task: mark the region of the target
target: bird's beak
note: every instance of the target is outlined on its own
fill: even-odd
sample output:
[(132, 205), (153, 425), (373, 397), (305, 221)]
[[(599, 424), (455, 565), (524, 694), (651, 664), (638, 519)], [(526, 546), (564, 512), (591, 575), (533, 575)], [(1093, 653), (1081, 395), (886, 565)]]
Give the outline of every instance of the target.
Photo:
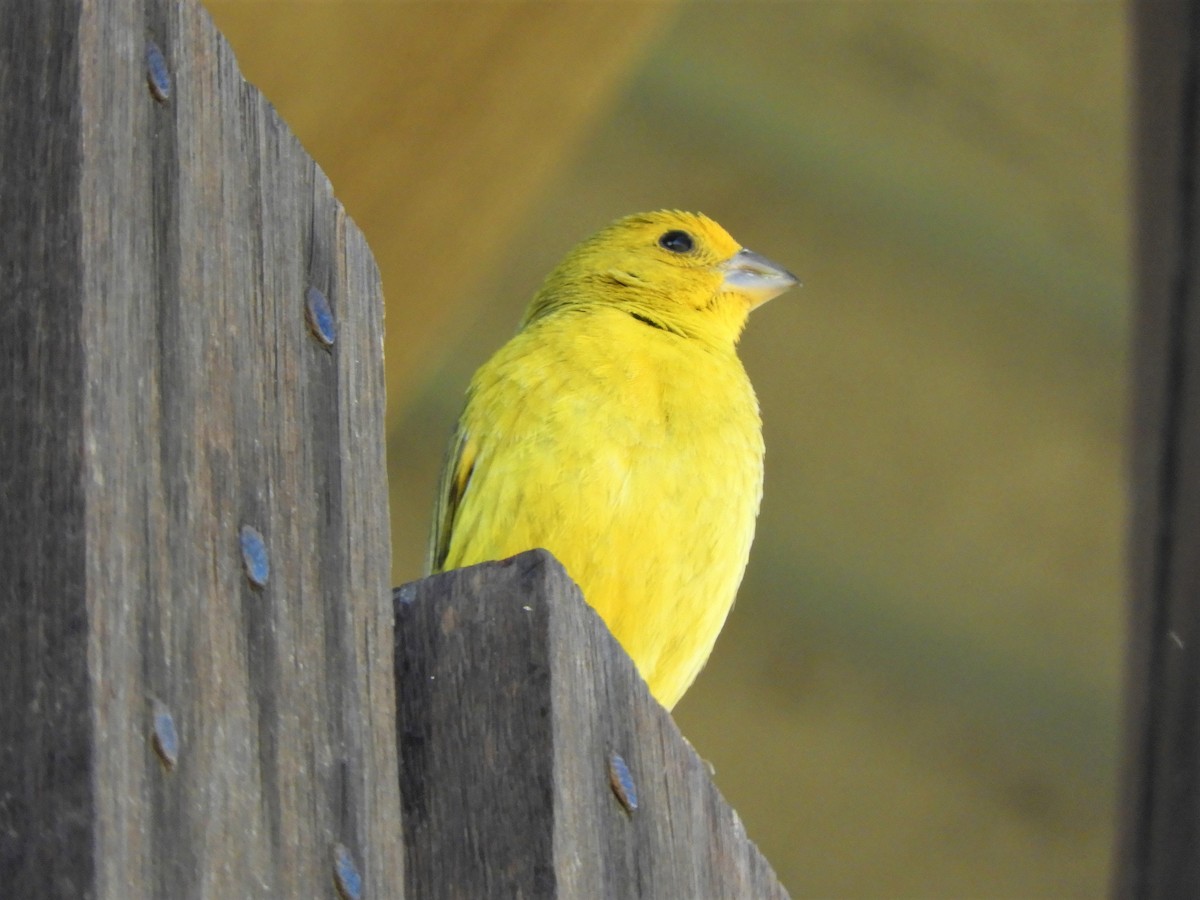
[(723, 289), (747, 297), (753, 309), (785, 291), (799, 282), (797, 278), (786, 270), (762, 256), (747, 249), (742, 249), (719, 267), (724, 271)]

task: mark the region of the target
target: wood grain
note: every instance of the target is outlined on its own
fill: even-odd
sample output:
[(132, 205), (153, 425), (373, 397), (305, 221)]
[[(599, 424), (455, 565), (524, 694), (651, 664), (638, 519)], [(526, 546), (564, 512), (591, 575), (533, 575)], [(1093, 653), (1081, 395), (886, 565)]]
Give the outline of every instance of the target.
[[(453, 571), (408, 584), (396, 591), (396, 665), (407, 888), (409, 896), (459, 898), (514, 896), (576, 898), (767, 898), (787, 895), (711, 781), (707, 767), (684, 740), (668, 714), (653, 700), (629, 659), (559, 565), (547, 551), (534, 550), (508, 560)], [(613, 752), (625, 759), (636, 787), (638, 806), (630, 812), (618, 799), (611, 784), (610, 759)]]
[(0, 223), (0, 279), (4, 286), (0, 309), (0, 547), (0, 763), (0, 880), (14, 896), (49, 897), (86, 896), (95, 871), (89, 840), (97, 805), (90, 772), (91, 687), (87, 667), (88, 635), (83, 441), (84, 341), (79, 329), (84, 303), (79, 198), (82, 112), (76, 94), (80, 73), (79, 49), (64, 53), (64, 38), (77, 23), (78, 9), (49, 2), (8, 9), (0, 19)]
[(1131, 538), (1132, 601), (1126, 708), (1126, 740), (1114, 894), (1119, 897), (1166, 898), (1200, 895), (1200, 645), (1200, 393), (1200, 69), (1200, 16), (1194, 4), (1164, 3), (1135, 6), (1137, 66), (1137, 258), (1138, 292), (1134, 337), (1135, 371), (1132, 447), (1133, 524)]
[[(378, 274), (362, 237), (335, 200), (329, 183), (257, 91), (243, 81), (228, 47), (197, 2), (79, 2), (14, 5), (2, 19), (0, 224), (7, 236), (0, 253), (4, 280), (0, 535), (0, 612), (3, 754), (0, 758), (0, 880), (13, 897), (317, 897), (332, 893), (335, 845), (347, 847), (370, 896), (401, 897), (402, 885), (388, 586), (388, 528), (383, 436), (382, 307)], [(304, 291), (312, 284), (327, 294), (337, 318), (338, 341), (328, 350), (310, 336), (304, 318)], [(245, 523), (263, 532), (272, 570), (264, 589), (252, 587), (243, 573), (238, 534)], [(164, 766), (152, 745), (153, 712), (169, 710), (180, 739), (174, 767)], [(165, 103), (149, 91), (144, 57), (148, 40), (160, 47), (173, 81)]]

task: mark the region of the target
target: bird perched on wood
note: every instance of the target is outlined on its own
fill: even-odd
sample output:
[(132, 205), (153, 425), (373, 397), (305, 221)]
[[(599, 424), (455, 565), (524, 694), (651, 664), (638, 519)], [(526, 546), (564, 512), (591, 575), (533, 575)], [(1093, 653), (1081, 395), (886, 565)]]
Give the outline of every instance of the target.
[(757, 399), (735, 349), (749, 312), (797, 282), (785, 269), (742, 247), (715, 221), (698, 214), (661, 210), (619, 219), (573, 249), (545, 281), (527, 308), (516, 335), (476, 372), (450, 445), (434, 516), (427, 567), (434, 572), (508, 556), (540, 546), (556, 555), (636, 664), (654, 696), (670, 710), (704, 666), (733, 602), (746, 566), (762, 492), (763, 444)]

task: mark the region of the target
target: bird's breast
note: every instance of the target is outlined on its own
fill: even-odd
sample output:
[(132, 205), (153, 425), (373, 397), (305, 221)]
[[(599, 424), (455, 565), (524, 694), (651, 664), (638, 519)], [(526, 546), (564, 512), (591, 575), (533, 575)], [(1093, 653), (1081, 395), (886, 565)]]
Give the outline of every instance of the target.
[(763, 449), (757, 402), (741, 364), (733, 353), (719, 354), (635, 322), (636, 330), (606, 335), (594, 331), (542, 337), (523, 346), (519, 339), (499, 354), (476, 385), (468, 408), (469, 426), (481, 448), (462, 519), (480, 522), (478, 547), (464, 547), (455, 565), (502, 556), (540, 545), (556, 555), (633, 658), (659, 699), (684, 691), (704, 661), (731, 606), (747, 560), (761, 495)]

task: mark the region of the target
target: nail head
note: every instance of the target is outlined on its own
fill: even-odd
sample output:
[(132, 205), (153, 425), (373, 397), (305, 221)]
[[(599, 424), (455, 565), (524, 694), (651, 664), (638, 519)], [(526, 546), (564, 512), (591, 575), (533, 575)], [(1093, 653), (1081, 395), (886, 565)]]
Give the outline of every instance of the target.
[(305, 315), (310, 330), (314, 337), (327, 349), (331, 347), (336, 340), (337, 334), (336, 324), (330, 304), (324, 293), (315, 287), (310, 285), (306, 291)]
[(152, 744), (164, 767), (168, 772), (172, 771), (177, 764), (179, 751), (179, 735), (170, 710), (161, 701), (155, 700), (153, 704), (153, 719)]
[(168, 101), (171, 93), (172, 85), (170, 72), (164, 57), (160, 49), (152, 40), (146, 44), (145, 59), (148, 83), (152, 94), (161, 104)]
[(615, 795), (627, 812), (631, 813), (638, 808), (638, 797), (635, 783), (628, 766), (620, 754), (613, 752), (609, 759), (609, 772), (610, 784)]
[(262, 534), (252, 526), (247, 524), (242, 526), (240, 533), (240, 543), (244, 566), (246, 574), (251, 583), (260, 588), (265, 587), (269, 578), (270, 572), (269, 554)]
[(363, 894), (362, 879), (351, 853), (343, 844), (337, 843), (334, 849), (334, 877), (335, 885), (339, 893), (344, 900), (361, 900)]

